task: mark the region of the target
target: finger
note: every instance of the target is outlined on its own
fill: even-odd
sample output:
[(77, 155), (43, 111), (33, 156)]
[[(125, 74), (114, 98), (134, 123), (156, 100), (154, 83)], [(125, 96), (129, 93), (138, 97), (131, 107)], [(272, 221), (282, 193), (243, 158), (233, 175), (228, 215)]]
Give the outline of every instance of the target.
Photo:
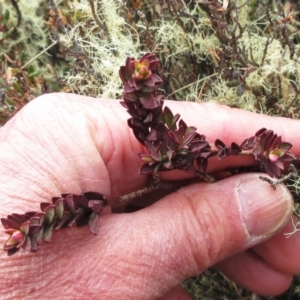
[(290, 286), (293, 278), (291, 274), (284, 273), (274, 268), (257, 254), (251, 250), (247, 250), (242, 253), (238, 254), (233, 257), (227, 259), (216, 265), (216, 268), (236, 283), (249, 290), (260, 295), (269, 296), (273, 296), (281, 294), (287, 290)]
[[(14, 275), (1, 277), (0, 288), (4, 295), (14, 294), (21, 299), (30, 289), (32, 298), (38, 298), (45, 294), (59, 292), (74, 299), (80, 294), (80, 299), (89, 299), (95, 297), (102, 299), (155, 299), (163, 295), (188, 277), (198, 274), (207, 268), (234, 254), (263, 241), (276, 232), (285, 222), (292, 212), (292, 199), (286, 188), (280, 185), (275, 191), (258, 179), (257, 174), (241, 174), (209, 185), (202, 183), (185, 187), (165, 197), (160, 201), (143, 210), (129, 214), (102, 216), (98, 237), (86, 236), (85, 228), (66, 230), (65, 234), (55, 235), (52, 244), (41, 246), (36, 256), (30, 254), (11, 257), (2, 268), (2, 273)], [(31, 278), (39, 278), (32, 288)], [(14, 265), (21, 265), (16, 271)]]
[[(247, 138), (253, 136), (258, 129), (265, 127), (274, 130), (277, 134), (281, 135), (284, 141), (288, 141), (294, 144), (292, 150), (296, 155), (300, 155), (300, 140), (295, 138), (300, 129), (300, 122), (298, 121), (285, 118), (267, 116), (212, 103), (207, 103), (201, 104), (188, 102), (184, 103), (175, 101), (165, 101), (165, 105), (169, 106), (174, 113), (180, 113), (182, 119), (186, 121), (189, 126), (195, 126), (198, 132), (205, 135), (209, 143), (213, 144), (216, 139), (220, 139), (229, 145), (232, 142), (241, 143)], [(129, 116), (125, 111), (118, 101), (101, 101), (72, 95), (72, 101), (76, 101), (84, 105), (83, 101), (87, 102), (84, 109), (95, 126), (91, 128), (94, 141), (98, 150), (101, 154), (110, 174), (112, 186), (120, 182), (120, 177), (124, 183), (124, 189), (131, 185), (127, 179), (135, 177), (138, 172), (140, 163), (137, 153), (146, 151), (136, 140), (128, 126), (124, 126), (127, 122)], [(232, 167), (243, 165), (250, 165), (254, 163), (253, 156), (248, 157), (229, 157), (220, 162), (215, 159), (211, 160), (208, 167), (208, 172), (213, 172), (229, 166)], [(184, 178), (188, 176), (186, 172), (178, 172), (163, 172), (163, 176), (167, 179), (173, 179)], [(59, 94), (59, 101), (70, 96)], [(119, 183), (117, 189), (122, 189)], [(137, 177), (137, 184), (141, 180)]]
[(300, 235), (295, 226), (299, 221), (294, 215), (291, 220), (275, 235), (265, 242), (253, 247), (251, 251), (247, 251), (234, 256), (219, 263), (216, 267), (232, 280), (238, 283), (245, 288), (262, 295), (275, 295), (283, 293), (289, 287), (292, 280), (292, 276), (300, 273), (299, 251), (300, 243)]
[(157, 299), (158, 300), (192, 300), (192, 298), (179, 286), (176, 287), (172, 289), (163, 296)]
[[(188, 102), (184, 103), (176, 101), (165, 101), (165, 105), (171, 108), (174, 114), (180, 113), (182, 119), (186, 121), (189, 126), (195, 126), (200, 134), (204, 134), (208, 142), (213, 145), (216, 139), (220, 139), (229, 145), (233, 142), (240, 144), (246, 139), (254, 135), (256, 131), (264, 127), (274, 130), (277, 134), (282, 136), (283, 141), (288, 141), (294, 144), (292, 150), (296, 155), (300, 155), (300, 141), (296, 137), (300, 129), (300, 121), (279, 117), (272, 117), (232, 108), (212, 103), (207, 103), (201, 104)], [(254, 160), (252, 156), (246, 156), (229, 157), (220, 162), (214, 158), (209, 161), (208, 172), (212, 172), (229, 167), (254, 164)], [(111, 124), (112, 139), (120, 147), (119, 151), (123, 153), (127, 150), (122, 149), (122, 145), (127, 148), (130, 141), (130, 146), (129, 151), (137, 153), (135, 149), (136, 145), (135, 141), (126, 137), (127, 132), (118, 130), (114, 135), (114, 124)], [(186, 172), (179, 171), (173, 172), (162, 172), (163, 178), (169, 179), (184, 178), (188, 176)], [(123, 109), (117, 101), (109, 104), (110, 109), (116, 114)], [(103, 119), (110, 114), (106, 109), (102, 109)], [(104, 159), (110, 155), (104, 149), (103, 154)], [(96, 144), (101, 145), (106, 141), (100, 139)], [(119, 127), (124, 120), (120, 117)], [(115, 166), (119, 166), (116, 159)], [(144, 152), (144, 148), (139, 148)], [(129, 129), (125, 126), (124, 130)], [(122, 142), (119, 141), (122, 136)], [(116, 173), (113, 169), (111, 172)]]
[[(137, 154), (146, 151), (135, 138), (126, 123), (129, 116), (118, 101), (102, 100), (67, 94), (52, 94), (42, 96), (28, 105), (1, 130), (0, 141), (5, 149), (1, 149), (1, 164), (10, 171), (2, 173), (9, 173), (12, 169), (15, 174), (22, 170), (22, 180), (26, 179), (30, 180), (33, 176), (37, 178), (47, 178), (37, 193), (38, 198), (42, 193), (48, 198), (55, 193), (72, 191), (77, 192), (90, 190), (117, 195), (128, 193), (145, 185), (146, 177), (138, 175), (141, 162)], [(188, 125), (197, 127), (200, 133), (206, 135), (208, 141), (213, 144), (216, 138), (222, 139), (227, 145), (234, 141), (240, 143), (246, 138), (253, 136), (256, 131), (262, 127), (271, 128), (283, 137), (283, 140), (295, 143), (292, 149), (298, 156), (300, 152), (300, 140), (295, 138), (300, 129), (299, 121), (282, 118), (274, 118), (211, 103), (201, 104), (186, 102), (166, 101), (165, 103), (176, 113), (180, 113), (183, 120), (187, 121)], [(214, 159), (209, 164), (209, 171), (214, 171), (222, 168), (253, 164), (253, 157), (229, 157), (220, 162)], [(162, 172), (163, 179), (181, 179), (189, 176), (185, 171)], [(27, 157), (24, 163), (12, 161), (12, 155), (15, 151), (20, 154), (25, 152)], [(55, 163), (45, 163), (45, 158), (55, 157)], [(19, 176), (13, 176), (16, 181), (13, 186), (20, 186)], [(25, 136), (20, 139), (19, 134)], [(40, 152), (43, 156), (38, 158)], [(18, 144), (18, 148), (12, 146)]]
[[(293, 144), (291, 151), (300, 156), (300, 141), (296, 138), (300, 129), (300, 121), (281, 117), (274, 117), (258, 114), (243, 110), (232, 108), (214, 103), (204, 103), (199, 105), (198, 103), (186, 103), (183, 106), (181, 102), (166, 101), (166, 105), (172, 109), (173, 113), (180, 113), (182, 120), (188, 120), (188, 126), (196, 126), (198, 132), (205, 135), (208, 142), (213, 146), (215, 139), (221, 139), (225, 144), (230, 145), (233, 141), (240, 145), (245, 139), (254, 135), (256, 131), (262, 128), (272, 129), (276, 133), (282, 136), (282, 141), (287, 141)], [(249, 166), (255, 164), (253, 156), (236, 156), (232, 157), (227, 157), (219, 162), (215, 157), (209, 160), (207, 172), (213, 172), (224, 169), (228, 167)], [(163, 173), (163, 179), (175, 179), (178, 177), (187, 177), (186, 173), (177, 171), (176, 173), (168, 172)]]
[(295, 226), (299, 220), (294, 216), (291, 221), (287, 223), (285, 227), (277, 234), (271, 238), (267, 242), (253, 248), (253, 251), (274, 268), (278, 270), (287, 274), (300, 274), (299, 248), (300, 246), (300, 235), (299, 231)]
[(244, 110), (232, 108), (214, 103), (201, 103), (203, 104), (189, 102), (182, 104), (182, 102), (174, 101), (166, 101), (165, 105), (171, 108), (174, 113), (180, 113), (182, 119), (186, 121), (188, 125), (197, 127), (199, 133), (204, 134), (209, 142), (213, 143), (217, 138), (222, 139), (225, 143), (230, 144), (234, 141), (240, 143), (245, 139), (254, 135), (256, 131), (264, 127), (273, 130), (277, 133), (282, 136), (283, 140), (289, 141), (294, 144), (293, 149), (296, 153), (300, 154), (300, 141), (296, 137), (299, 131), (300, 125), (300, 121), (281, 117), (273, 117), (255, 113)]

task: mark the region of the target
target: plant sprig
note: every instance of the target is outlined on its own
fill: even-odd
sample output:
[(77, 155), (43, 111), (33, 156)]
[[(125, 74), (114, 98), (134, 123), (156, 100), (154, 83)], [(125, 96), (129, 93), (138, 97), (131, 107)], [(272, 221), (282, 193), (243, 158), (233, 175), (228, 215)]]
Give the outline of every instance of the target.
[(234, 155), (253, 155), (255, 159), (269, 176), (279, 178), (288, 168), (291, 163), (296, 160), (296, 156), (290, 151), (292, 144), (287, 142), (283, 142), (281, 138), (271, 130), (264, 128), (257, 131), (254, 136), (246, 139), (239, 145), (234, 142), (229, 146), (219, 139), (215, 140), (215, 148), (211, 147), (207, 141), (205, 135), (196, 132), (196, 128), (192, 126), (188, 127), (178, 114), (174, 115), (168, 107), (164, 107), (163, 96), (159, 94), (157, 86), (163, 81), (155, 72), (159, 63), (154, 54), (147, 53), (139, 61), (132, 58), (127, 58), (126, 65), (120, 68), (120, 76), (124, 84), (123, 99), (122, 105), (126, 108), (131, 117), (128, 121), (128, 125), (133, 131), (137, 139), (145, 146), (147, 153), (139, 154), (143, 163), (140, 169), (140, 174), (156, 174), (162, 171), (168, 171), (176, 169), (186, 170), (210, 182), (212, 178), (206, 172), (209, 158), (217, 156), (219, 162), (226, 157)]

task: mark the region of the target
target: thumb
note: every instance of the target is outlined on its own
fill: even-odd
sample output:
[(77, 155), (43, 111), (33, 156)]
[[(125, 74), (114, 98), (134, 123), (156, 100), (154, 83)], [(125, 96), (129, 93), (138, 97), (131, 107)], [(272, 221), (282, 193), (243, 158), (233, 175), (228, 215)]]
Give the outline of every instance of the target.
[[(127, 216), (130, 220), (130, 226), (126, 228), (127, 233), (120, 231), (118, 235), (127, 240), (134, 240), (130, 250), (131, 257), (138, 257), (136, 268), (141, 264), (149, 267), (144, 281), (139, 279), (148, 295), (154, 290), (159, 290), (159, 286), (152, 286), (156, 282), (163, 282), (164, 288), (169, 289), (186, 278), (200, 273), (209, 267), (229, 256), (262, 242), (274, 234), (285, 224), (292, 212), (293, 204), (291, 195), (285, 186), (279, 184), (275, 191), (265, 182), (259, 179), (259, 175), (251, 173), (234, 176), (213, 184), (199, 183), (185, 187), (167, 196), (152, 206), (143, 210)], [(119, 242), (124, 246), (124, 240)], [(149, 290), (144, 287), (149, 286)]]
[(192, 267), (197, 269), (198, 273), (202, 271), (227, 257), (260, 243), (276, 233), (288, 221), (293, 209), (293, 199), (288, 189), (283, 185), (278, 185), (275, 191), (267, 183), (260, 180), (258, 174), (253, 173), (234, 176), (212, 184), (200, 183), (187, 186), (168, 196), (148, 209), (147, 218), (155, 218), (163, 226), (160, 233), (165, 241), (171, 238), (170, 245), (174, 245), (178, 251), (191, 254), (185, 258), (187, 265), (197, 263)]

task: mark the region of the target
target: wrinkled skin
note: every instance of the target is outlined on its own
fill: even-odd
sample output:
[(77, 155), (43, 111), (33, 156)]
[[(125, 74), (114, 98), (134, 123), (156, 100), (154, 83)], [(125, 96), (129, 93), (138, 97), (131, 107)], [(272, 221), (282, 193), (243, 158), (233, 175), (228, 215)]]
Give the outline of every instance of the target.
[[(105, 211), (101, 216), (99, 232), (97, 236), (90, 235), (86, 227), (66, 229), (54, 233), (51, 244), (42, 243), (36, 254), (22, 251), (8, 258), (4, 250), (0, 255), (0, 281), (1, 299), (190, 299), (177, 285), (184, 279), (202, 272), (209, 267), (215, 266), (231, 278), (248, 289), (263, 295), (275, 295), (284, 292), (291, 283), (292, 275), (300, 272), (299, 246), (300, 238), (298, 232), (288, 239), (284, 234), (293, 230), (291, 221), (292, 199), (285, 187), (280, 185), (275, 192), (267, 183), (258, 180), (258, 174), (240, 174), (212, 184), (196, 183), (177, 190), (149, 207), (130, 214), (112, 214)], [(4, 217), (10, 213), (37, 210), (41, 201), (46, 201), (62, 193), (94, 191), (109, 195), (121, 195), (145, 187), (147, 178), (138, 174), (140, 160), (137, 154), (144, 151), (126, 125), (127, 113), (117, 101), (95, 99), (67, 94), (49, 94), (31, 102), (0, 130), (0, 191), (1, 201), (0, 216)], [(165, 101), (174, 113), (179, 113), (189, 126), (196, 126), (199, 133), (206, 135), (209, 143), (218, 138), (227, 143), (234, 141), (238, 143), (251, 136), (261, 127), (270, 128), (294, 145), (291, 151), (300, 156), (299, 121), (264, 116), (213, 104), (201, 104)], [(225, 158), (221, 163), (211, 160), (209, 170), (213, 171), (230, 165), (253, 164), (253, 158)], [(182, 179), (187, 177), (186, 173), (175, 171), (162, 175), (166, 179)], [(1, 232), (0, 240), (3, 245), (8, 236)]]

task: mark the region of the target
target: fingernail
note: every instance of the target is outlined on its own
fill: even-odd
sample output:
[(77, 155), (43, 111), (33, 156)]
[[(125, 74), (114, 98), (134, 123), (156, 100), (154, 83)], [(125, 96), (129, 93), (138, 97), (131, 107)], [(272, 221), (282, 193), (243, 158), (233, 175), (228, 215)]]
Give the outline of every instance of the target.
[(259, 179), (258, 175), (255, 174), (242, 178), (237, 190), (239, 201), (240, 201), (241, 215), (242, 220), (250, 237), (260, 237), (264, 236), (267, 237), (283, 226), (292, 212), (293, 204), (292, 196), (288, 189), (284, 185), (278, 184), (275, 190), (267, 183)]

